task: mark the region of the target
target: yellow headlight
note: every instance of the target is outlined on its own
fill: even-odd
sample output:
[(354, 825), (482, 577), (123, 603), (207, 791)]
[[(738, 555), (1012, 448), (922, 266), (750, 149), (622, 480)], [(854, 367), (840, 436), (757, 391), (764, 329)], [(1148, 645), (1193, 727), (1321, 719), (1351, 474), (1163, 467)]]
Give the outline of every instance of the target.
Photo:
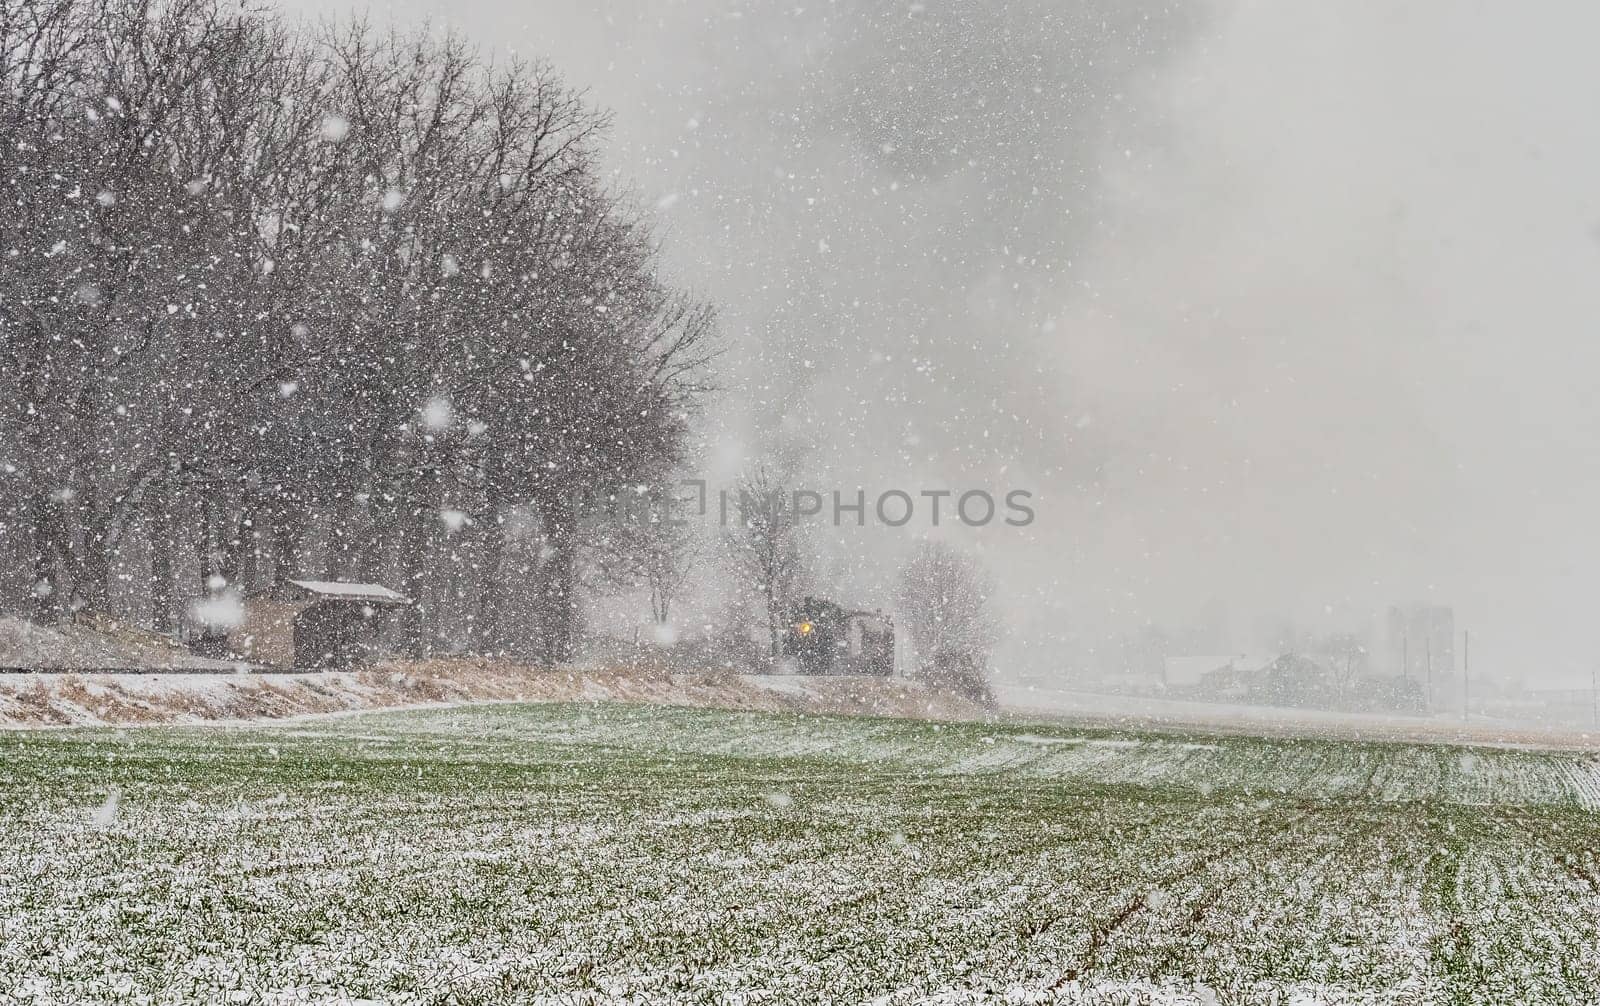
[(807, 635), (811, 633), (814, 627), (812, 623), (808, 621), (803, 621), (796, 626), (797, 632), (802, 635)]

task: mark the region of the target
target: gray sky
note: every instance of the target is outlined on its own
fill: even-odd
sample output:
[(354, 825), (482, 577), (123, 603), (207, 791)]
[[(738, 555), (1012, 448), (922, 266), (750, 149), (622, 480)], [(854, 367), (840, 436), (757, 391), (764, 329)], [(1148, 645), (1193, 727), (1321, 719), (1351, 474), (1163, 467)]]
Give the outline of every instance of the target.
[[(1539, 680), (1586, 678), (1595, 650), (1588, 628), (1600, 555), (1600, 409), (1589, 389), (1600, 360), (1600, 122), (1592, 115), (1600, 74), (1591, 52), (1600, 9), (1578, 2), (1192, 0), (763, 4), (704, 0), (414, 0), (368, 8), (375, 17), (452, 25), (485, 43), (548, 59), (616, 116), (607, 156), (644, 205), (658, 208), (673, 274), (720, 304), (729, 341), (728, 393), (708, 426), (710, 468), (775, 450), (815, 487), (1026, 487), (1041, 496), (1033, 529), (957, 534), (1002, 572), (1019, 638), (1010, 660), (1038, 670), (1046, 633), (1095, 640), (1148, 619), (1180, 624), (1216, 597), (1245, 629), (1255, 613), (1283, 610), (1312, 626), (1362, 623), (1397, 599), (1448, 601), (1474, 633), (1475, 668)], [(902, 530), (822, 543), (824, 575), (872, 596), (912, 534)]]

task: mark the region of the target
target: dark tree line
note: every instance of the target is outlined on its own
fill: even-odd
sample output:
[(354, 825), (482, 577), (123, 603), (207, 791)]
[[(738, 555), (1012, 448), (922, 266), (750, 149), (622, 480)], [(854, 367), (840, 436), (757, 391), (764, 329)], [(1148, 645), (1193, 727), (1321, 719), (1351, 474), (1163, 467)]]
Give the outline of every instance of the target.
[(172, 632), (190, 601), (223, 591), (253, 591), (295, 576), (388, 581), (417, 600), (404, 634), (410, 651), (428, 651), (447, 621), (464, 627), (451, 641), (486, 651), (518, 646), (555, 660), (572, 654), (580, 539), (569, 500), (655, 479), (680, 460), (684, 428), (710, 350), (711, 310), (660, 280), (649, 227), (601, 185), (594, 150), (605, 120), (542, 64), (490, 64), (459, 39), (377, 34), (364, 25), (306, 28), (216, 0), (0, 0), (0, 508), (0, 542), (16, 571), (6, 605), (44, 621), (88, 613), (130, 618)]

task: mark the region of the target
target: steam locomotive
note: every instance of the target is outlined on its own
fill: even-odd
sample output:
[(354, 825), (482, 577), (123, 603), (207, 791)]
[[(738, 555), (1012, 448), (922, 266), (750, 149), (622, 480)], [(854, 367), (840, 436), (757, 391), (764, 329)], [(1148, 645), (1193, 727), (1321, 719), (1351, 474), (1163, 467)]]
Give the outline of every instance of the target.
[(812, 675), (857, 675), (890, 676), (894, 674), (895, 646), (894, 626), (891, 618), (880, 611), (848, 610), (829, 600), (808, 596), (791, 611), (784, 644), (784, 653), (797, 659), (801, 673)]

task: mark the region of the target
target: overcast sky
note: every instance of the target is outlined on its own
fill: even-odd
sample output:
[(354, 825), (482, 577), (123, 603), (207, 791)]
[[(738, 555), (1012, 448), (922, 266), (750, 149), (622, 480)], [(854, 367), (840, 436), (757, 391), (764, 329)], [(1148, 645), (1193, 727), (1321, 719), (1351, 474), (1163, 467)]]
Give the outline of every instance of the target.
[[(1395, 600), (1451, 602), (1474, 637), (1475, 669), (1548, 681), (1586, 678), (1599, 656), (1590, 627), (1600, 565), (1600, 407), (1591, 391), (1600, 363), (1600, 65), (1591, 57), (1600, 8), (1573, 0), (1313, 3), (1309, 0), (741, 3), (704, 0), (410, 0), (366, 8), (376, 17), (453, 26), (486, 44), (549, 60), (615, 116), (607, 157), (642, 204), (658, 212), (674, 276), (720, 304), (728, 337), (727, 394), (706, 425), (709, 468), (775, 455), (816, 488), (1026, 487), (1040, 496), (1035, 527), (966, 535), (1006, 580), (1011, 616), (1023, 643), (1065, 633), (1088, 643), (1148, 620), (1179, 625), (1217, 598), (1233, 613), (1243, 647), (1254, 616), (1282, 610), (1313, 626), (1362, 625)], [(873, 602), (910, 532), (821, 544), (823, 575)], [(1010, 660), (1037, 670), (1049, 647), (1013, 646)], [(290, 9), (321, 13), (328, 5), (292, 0)]]

